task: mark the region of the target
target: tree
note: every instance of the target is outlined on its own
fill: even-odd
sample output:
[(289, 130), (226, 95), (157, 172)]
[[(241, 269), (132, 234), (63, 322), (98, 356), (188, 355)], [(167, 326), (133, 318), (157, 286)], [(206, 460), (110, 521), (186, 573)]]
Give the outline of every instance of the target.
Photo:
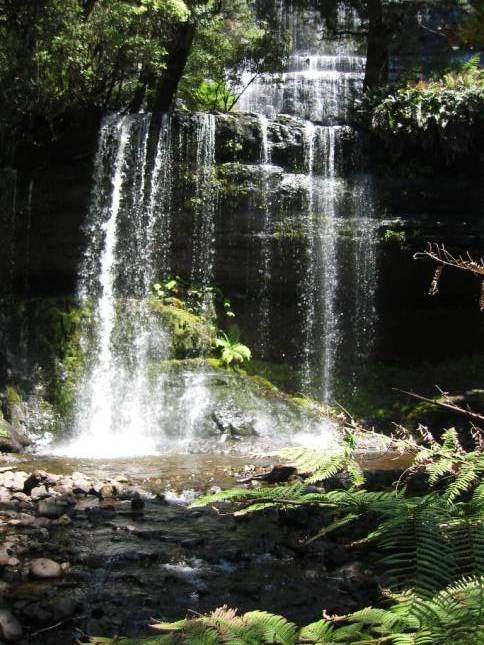
[(288, 48), (288, 36), (284, 33), (280, 33), (275, 19), (256, 22), (253, 9), (247, 0), (226, 0), (221, 6), (220, 13), (213, 16), (197, 31), (184, 76), (180, 86), (180, 95), (189, 108), (228, 111), (234, 108), (246, 88), (262, 73), (282, 71)]
[[(55, 135), (57, 121), (75, 113), (92, 111), (98, 115), (108, 111), (125, 111), (134, 106), (139, 107), (146, 100), (154, 104), (154, 99), (160, 92), (160, 80), (170, 73), (173, 58), (177, 59), (180, 32), (184, 29), (189, 31), (196, 22), (198, 6), (213, 6), (212, 0), (194, 1), (190, 6), (182, 0), (43, 0), (33, 3), (28, 0), (0, 0), (0, 100), (1, 104), (0, 125), (4, 138), (10, 138), (12, 149), (23, 137), (34, 141), (44, 129)], [(176, 82), (171, 92), (176, 92)]]

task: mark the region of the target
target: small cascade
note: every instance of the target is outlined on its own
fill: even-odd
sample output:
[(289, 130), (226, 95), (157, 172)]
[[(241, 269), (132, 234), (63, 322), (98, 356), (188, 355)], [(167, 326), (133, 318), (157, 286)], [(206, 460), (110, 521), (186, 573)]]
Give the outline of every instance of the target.
[(249, 86), (240, 101), (240, 109), (255, 113), (267, 133), (267, 119), (283, 113), (304, 119), (304, 170), (306, 177), (306, 212), (303, 223), (306, 233), (306, 267), (300, 287), (300, 307), (302, 323), (301, 361), (303, 389), (318, 396), (324, 402), (331, 402), (343, 350), (355, 372), (371, 351), (375, 316), (374, 306), (376, 265), (375, 228), (372, 222), (372, 206), (373, 192), (370, 185), (360, 178), (351, 179), (347, 175), (348, 162), (344, 158), (344, 138), (353, 133), (348, 123), (353, 102), (363, 85), (366, 58), (360, 54), (358, 41), (341, 35), (347, 33), (357, 34), (362, 25), (355, 11), (342, 3), (338, 4), (335, 16), (337, 37), (315, 11), (307, 10), (301, 11), (286, 3), (279, 3), (280, 24), (290, 32), (293, 48), (284, 74), (264, 74)]
[(329, 55), (315, 55), (303, 52), (290, 57), (289, 70), (280, 75), (280, 82), (275, 82), (273, 75), (264, 75), (250, 86), (241, 99), (241, 109), (251, 112), (256, 112), (271, 116), (282, 113), (296, 116), (319, 123), (348, 123), (349, 111), (353, 100), (361, 90), (365, 66), (365, 58), (361, 56)]
[[(163, 355), (164, 341), (155, 332), (156, 326), (150, 325), (149, 314), (142, 305), (133, 300), (130, 306), (137, 308), (136, 316), (120, 318), (117, 314), (117, 276), (129, 276), (129, 291), (132, 296), (143, 296), (146, 283), (153, 271), (153, 261), (146, 246), (145, 253), (134, 258), (133, 246), (118, 238), (124, 226), (135, 226), (134, 248), (140, 252), (144, 242), (136, 225), (144, 215), (143, 206), (147, 141), (149, 125), (148, 119), (142, 119), (141, 128), (135, 119), (124, 117), (118, 122), (107, 122), (102, 127), (96, 166), (98, 180), (103, 170), (106, 148), (114, 134), (116, 151), (114, 161), (111, 197), (108, 207), (108, 220), (103, 224), (104, 243), (99, 260), (100, 271), (98, 275), (100, 294), (95, 307), (94, 341), (97, 347), (96, 357), (81, 386), (76, 413), (76, 454), (94, 450), (96, 454), (112, 454), (114, 445), (117, 453), (123, 455), (136, 437), (136, 453), (142, 454), (153, 450), (148, 427), (144, 425), (147, 419), (156, 419), (156, 405), (149, 401), (149, 388), (146, 382), (146, 362), (151, 351)], [(96, 199), (91, 212), (92, 226), (99, 225)], [(133, 149), (135, 161), (132, 183), (127, 181)], [(128, 222), (123, 222), (125, 200), (130, 201)], [(81, 291), (85, 299), (94, 296), (81, 282)], [(149, 416), (144, 406), (149, 405)]]
[(337, 202), (339, 185), (336, 168), (336, 145), (339, 128), (331, 126), (320, 126), (315, 129), (312, 147), (307, 151), (313, 158), (307, 162), (320, 168), (323, 176), (314, 177), (312, 171), (309, 175), (311, 202), (310, 224), (308, 246), (308, 262), (309, 282), (303, 289), (308, 307), (306, 318), (308, 328), (305, 330), (306, 344), (304, 351), (305, 363), (303, 372), (305, 381), (317, 379), (320, 398), (327, 403), (331, 398), (335, 364), (339, 342), (339, 315), (336, 309), (336, 300), (339, 277), (337, 251)]
[(213, 282), (214, 274), (215, 240), (215, 218), (218, 200), (218, 193), (214, 177), (215, 155), (215, 116), (211, 114), (198, 114), (196, 120), (194, 133), (196, 166), (195, 197), (195, 214), (194, 225), (191, 276), (192, 280), (204, 286), (208, 286)]
[[(163, 114), (161, 127), (153, 170), (150, 180), (150, 188), (147, 211), (147, 230), (146, 234), (149, 258), (157, 255), (159, 274), (165, 277), (171, 274), (172, 230), (174, 183), (173, 170), (175, 159), (172, 142), (173, 138), (173, 127), (171, 115)], [(146, 292), (151, 285), (145, 283), (144, 287)]]
[(258, 325), (257, 350), (260, 358), (266, 358), (268, 348), (270, 340), (270, 321), (271, 317), (270, 304), (271, 271), (272, 257), (272, 225), (269, 183), (271, 171), (270, 160), (271, 156), (268, 135), (268, 118), (264, 115), (259, 113), (258, 118), (261, 138), (260, 155), (260, 186), (259, 190), (260, 202), (260, 208), (262, 216), (260, 230), (260, 258), (259, 262), (260, 288), (258, 296)]
[(352, 266), (351, 271), (355, 278), (352, 283), (354, 310), (352, 339), (354, 344), (351, 353), (356, 359), (354, 374), (356, 378), (358, 370), (370, 356), (374, 345), (376, 316), (375, 300), (376, 290), (377, 260), (375, 205), (375, 190), (371, 176), (365, 175), (357, 179), (352, 191), (353, 205), (355, 216), (355, 231), (353, 242)]
[(93, 324), (84, 328), (82, 343), (89, 364), (78, 389), (74, 442), (67, 450), (78, 455), (96, 456), (152, 453), (155, 449), (164, 412), (159, 398), (160, 382), (149, 377), (149, 366), (153, 361), (166, 359), (169, 355), (167, 338), (151, 313), (146, 301), (152, 283), (160, 267), (154, 243), (158, 228), (167, 226), (167, 203), (172, 185), (171, 167), (165, 167), (163, 161), (168, 153), (164, 147), (169, 140), (169, 124), (165, 121), (162, 125), (151, 177), (147, 172), (150, 116), (139, 116), (106, 119), (101, 128), (95, 167), (95, 183), (89, 221), (89, 242), (82, 269), (79, 289), (81, 302), (93, 306)]

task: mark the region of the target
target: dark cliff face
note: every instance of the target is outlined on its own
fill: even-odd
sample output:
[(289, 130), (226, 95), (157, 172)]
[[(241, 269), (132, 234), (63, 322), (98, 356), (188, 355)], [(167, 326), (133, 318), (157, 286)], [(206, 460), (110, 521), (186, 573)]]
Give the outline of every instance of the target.
[[(374, 193), (371, 217), (376, 223), (372, 239), (377, 248), (377, 357), (402, 362), (422, 359), (422, 347), (428, 357), (476, 350), (482, 330), (473, 285), (460, 276), (447, 276), (436, 300), (427, 296), (431, 269), (411, 257), (429, 241), (442, 242), (453, 248), (479, 255), (484, 223), (480, 214), (482, 195), (475, 156), (445, 157), (436, 149), (424, 151), (417, 141), (397, 140), (382, 141), (346, 125), (339, 132), (335, 163), (338, 174), (347, 182), (337, 205), (348, 224), (341, 227), (336, 244), (343, 282), (356, 270), (351, 250), (356, 241), (351, 225), (351, 190), (369, 175)], [(296, 116), (278, 115), (267, 123), (267, 136), (271, 151), (270, 165), (261, 166), (263, 144), (260, 117), (255, 114), (234, 113), (216, 115), (215, 166), (213, 180), (220, 196), (215, 214), (215, 281), (233, 300), (249, 345), (257, 345), (258, 312), (263, 291), (261, 257), (265, 252), (271, 256), (268, 290), (271, 334), (270, 360), (300, 360), (301, 315), (298, 306), (306, 271), (308, 240), (303, 223), (308, 211), (307, 160), (307, 124)], [(0, 171), (0, 234), (4, 245), (0, 261), (1, 290), (18, 298), (76, 295), (78, 268), (87, 243), (85, 229), (92, 188), (92, 169), (96, 146), (98, 116), (89, 115), (63, 123), (56, 141), (18, 150), (17, 168)], [(448, 44), (433, 32), (453, 16), (429, 4), (405, 3), (404, 26), (390, 44), (390, 77), (415, 64), (427, 65), (435, 57), (448, 51)], [(193, 250), (194, 220), (197, 208), (193, 199), (193, 168), (188, 164), (176, 168), (173, 214), (173, 272), (189, 277)], [(292, 34), (297, 41), (312, 48), (320, 45), (320, 35), (313, 18), (298, 23)], [(174, 115), (175, 131), (193, 132), (196, 115), (180, 111)], [(357, 293), (341, 288), (339, 311), (349, 311)], [(341, 324), (351, 338), (352, 316), (343, 314)], [(364, 44), (360, 37), (358, 52), (364, 53)], [(401, 7), (392, 8), (396, 20)], [(461, 333), (464, 315), (467, 333)], [(422, 27), (422, 17), (432, 30)]]
[[(307, 187), (304, 176), (304, 122), (296, 118), (281, 116), (269, 122), (268, 137), (271, 145), (273, 166), (264, 173), (260, 165), (261, 151), (260, 125), (256, 114), (217, 115), (215, 176), (220, 196), (215, 228), (215, 282), (233, 299), (249, 344), (257, 342), (256, 322), (260, 291), (260, 258), (263, 242), (262, 219), (267, 203), (261, 198), (265, 192), (270, 197), (271, 225), (268, 244), (272, 258), (270, 284), (272, 360), (298, 359), (297, 305), (307, 243), (301, 224), (307, 204)], [(473, 285), (459, 276), (445, 278), (439, 298), (427, 297), (431, 268), (413, 260), (412, 253), (422, 249), (427, 241), (445, 242), (449, 247), (478, 253), (483, 226), (478, 186), (460, 174), (441, 176), (406, 166), (376, 178), (376, 218), (378, 222), (378, 331), (377, 355), (405, 361), (418, 358), (423, 346), (429, 357), (475, 350), (482, 332)], [(75, 295), (78, 267), (86, 242), (83, 230), (90, 202), (92, 165), (96, 142), (85, 142), (80, 157), (74, 143), (65, 141), (62, 156), (53, 155), (45, 167), (11, 169), (1, 172), (2, 189), (1, 224), (4, 251), (1, 260), (2, 285), (21, 297)], [(174, 273), (189, 275), (192, 244), (193, 211), (184, 189), (176, 192), (173, 243)], [(341, 155), (340, 173), (350, 180), (371, 169), (366, 141), (349, 128), (342, 138), (342, 146), (353, 153)], [(343, 270), (352, 271), (345, 257), (345, 237), (352, 232), (343, 229), (340, 243)], [(175, 117), (178, 128), (190, 128), (191, 114), (181, 114)], [(466, 318), (466, 334), (461, 334), (463, 314)], [(78, 141), (78, 133), (73, 133), (73, 141)]]

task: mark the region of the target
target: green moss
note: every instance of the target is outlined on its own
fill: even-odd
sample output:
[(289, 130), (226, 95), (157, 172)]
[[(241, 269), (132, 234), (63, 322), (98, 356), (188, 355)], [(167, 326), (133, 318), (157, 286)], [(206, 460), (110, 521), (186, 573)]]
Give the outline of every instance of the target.
[(87, 323), (92, 316), (92, 308), (90, 304), (74, 307), (67, 311), (57, 311), (55, 320), (57, 325), (56, 349), (59, 362), (55, 377), (51, 384), (54, 405), (57, 411), (64, 420), (69, 420), (72, 415), (77, 384), (86, 364), (87, 357), (81, 345), (81, 333), (82, 325)]
[(12, 385), (8, 385), (6, 389), (6, 395), (8, 406), (10, 407), (14, 405), (20, 404), (22, 401), (22, 399), (16, 388)]
[(154, 298), (149, 300), (149, 305), (152, 312), (158, 315), (166, 326), (171, 336), (173, 354), (175, 358), (184, 358), (207, 353), (212, 346), (215, 338), (215, 327), (201, 317), (187, 310), (179, 300), (175, 303), (169, 304), (158, 299)]
[(296, 367), (286, 363), (272, 363), (253, 359), (252, 361), (245, 366), (246, 372), (250, 375), (265, 379), (271, 386), (290, 393), (297, 394), (299, 386), (299, 379)]
[(35, 363), (42, 366), (43, 384), (45, 388), (46, 404), (52, 404), (62, 419), (67, 420), (71, 417), (76, 384), (85, 363), (86, 358), (81, 347), (81, 327), (92, 315), (92, 303), (87, 303), (81, 306), (76, 299), (44, 298), (24, 301), (18, 309), (19, 320), (28, 321), (32, 326), (35, 337), (36, 354), (33, 358)]
[(283, 220), (276, 225), (273, 234), (273, 238), (279, 241), (292, 241), (305, 239), (306, 235), (305, 229), (301, 222), (294, 218), (285, 217)]
[(251, 171), (246, 165), (239, 163), (225, 163), (217, 167), (217, 178), (220, 195), (227, 205), (237, 207), (244, 198), (248, 195), (250, 188), (250, 180), (252, 175)]
[(217, 369), (226, 369), (221, 359), (213, 357), (208, 357), (207, 362), (212, 368)]

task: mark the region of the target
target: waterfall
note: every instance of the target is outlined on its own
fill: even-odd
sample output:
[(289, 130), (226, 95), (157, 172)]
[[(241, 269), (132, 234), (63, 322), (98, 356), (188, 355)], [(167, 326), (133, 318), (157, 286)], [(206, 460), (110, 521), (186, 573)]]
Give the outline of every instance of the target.
[[(267, 119), (281, 113), (304, 119), (304, 169), (307, 189), (306, 210), (303, 223), (306, 231), (306, 268), (300, 288), (300, 309), (302, 317), (301, 361), (302, 365), (301, 378), (303, 389), (318, 396), (324, 403), (332, 400), (343, 349), (351, 362), (353, 374), (371, 352), (375, 319), (375, 292), (376, 260), (375, 227), (372, 220), (373, 192), (370, 183), (363, 178), (352, 180), (346, 176), (343, 139), (352, 131), (347, 124), (354, 99), (362, 89), (366, 61), (355, 41), (344, 38), (333, 39), (316, 12), (304, 9), (304, 15), (295, 7), (282, 3), (278, 6), (282, 25), (291, 32), (293, 47), (285, 72), (279, 75), (263, 74), (249, 86), (240, 101), (240, 109), (257, 114), (267, 136)], [(336, 20), (341, 31), (356, 33), (362, 27), (355, 11), (341, 3), (337, 8)], [(352, 230), (349, 239), (344, 228)], [(351, 267), (343, 277), (347, 263)]]
[(241, 109), (252, 112), (257, 112), (272, 116), (281, 113), (290, 114), (319, 123), (346, 123), (348, 119), (349, 109), (354, 98), (361, 90), (366, 58), (359, 56), (317, 55), (302, 53), (291, 57), (288, 71), (281, 74), (279, 82), (275, 82), (272, 74), (264, 75), (250, 86), (241, 99)]
[[(147, 294), (154, 272), (154, 257), (143, 233), (155, 230), (153, 221), (145, 227), (139, 225), (146, 216), (154, 220), (154, 210), (149, 207), (145, 213), (145, 176), (149, 122), (148, 118), (124, 117), (119, 120), (108, 120), (102, 125), (95, 167), (96, 184), (91, 212), (91, 228), (98, 229), (86, 253), (86, 265), (92, 264), (99, 241), (103, 237), (101, 251), (94, 266), (98, 266), (97, 277), (89, 274), (87, 282), (81, 279), (80, 291), (83, 302), (96, 297), (94, 330), (85, 330), (84, 345), (90, 344), (89, 333), (94, 332), (94, 359), (81, 384), (76, 409), (75, 444), (70, 447), (72, 453), (91, 456), (134, 454), (144, 454), (155, 450), (154, 434), (162, 412), (155, 394), (147, 377), (147, 364), (150, 357), (157, 356), (162, 358), (167, 356), (167, 341), (153, 321), (142, 299)], [(106, 170), (105, 163), (115, 149), (110, 200), (104, 207), (107, 211), (107, 218), (103, 225), (99, 193), (102, 193), (102, 177)], [(118, 312), (117, 302), (121, 296), (126, 299), (126, 312)]]
[(149, 377), (149, 362), (168, 358), (168, 339), (146, 304), (151, 285), (159, 269), (166, 269), (167, 252), (161, 254), (161, 267), (155, 248), (155, 240), (160, 229), (167, 234), (172, 198), (172, 165), (166, 165), (171, 146), (168, 117), (163, 120), (151, 176), (148, 170), (148, 142), (150, 134), (150, 116), (108, 117), (101, 126), (94, 175), (94, 187), (88, 227), (88, 243), (80, 273), (79, 291), (81, 303), (93, 305), (93, 322), (83, 329), (81, 342), (89, 362), (85, 373), (78, 386), (75, 414), (74, 441), (68, 447), (62, 446), (58, 451), (88, 456), (109, 456), (152, 453), (158, 445), (164, 412), (159, 396), (160, 382)]
[(211, 114), (199, 114), (196, 119), (194, 132), (196, 156), (195, 211), (192, 258), (192, 267), (191, 276), (192, 280), (208, 287), (213, 281), (214, 275), (215, 235), (215, 220), (218, 198), (217, 188), (214, 179), (215, 153), (215, 116)]
[(268, 134), (268, 118), (262, 114), (258, 114), (261, 141), (260, 152), (260, 179), (259, 188), (261, 217), (260, 238), (260, 258), (259, 262), (260, 288), (258, 295), (258, 334), (256, 348), (261, 359), (266, 357), (270, 340), (270, 321), (271, 317), (270, 304), (271, 271), (272, 255), (272, 240), (271, 201), (269, 197), (269, 182), (271, 171), (270, 161), (271, 157)]
[[(306, 310), (303, 353), (304, 360), (303, 373), (303, 382), (308, 386), (317, 376), (319, 394), (325, 403), (331, 398), (335, 364), (339, 342), (339, 313), (336, 308), (336, 298), (339, 280), (337, 250), (337, 205), (339, 182), (336, 173), (336, 147), (339, 129), (333, 126), (307, 126), (311, 139), (306, 151), (307, 158), (309, 191), (308, 206), (310, 210), (308, 216), (309, 226), (307, 252), (307, 272), (305, 284), (303, 288), (303, 297)], [(314, 165), (322, 170), (323, 176), (314, 177)]]
[[(163, 114), (161, 128), (157, 146), (154, 168), (150, 180), (150, 188), (147, 211), (146, 238), (149, 258), (154, 258), (157, 253), (158, 268), (161, 275), (166, 277), (171, 273), (171, 269), (173, 200), (174, 192), (173, 165), (175, 161), (172, 142), (173, 138), (173, 129), (172, 118), (167, 114)], [(146, 292), (155, 276), (153, 270), (149, 274), (144, 276), (152, 281), (143, 285)]]
[[(80, 303), (93, 309), (92, 318), (82, 329), (81, 343), (86, 359), (86, 369), (77, 386), (73, 441), (57, 448), (57, 452), (96, 457), (151, 454), (172, 445), (186, 446), (195, 435), (211, 399), (203, 372), (189, 371), (181, 376), (181, 387), (175, 392), (167, 386), (167, 373), (155, 367), (171, 357), (171, 340), (149, 302), (152, 286), (159, 276), (168, 276), (172, 266), (172, 233), (175, 198), (176, 164), (193, 163), (193, 190), (194, 218), (191, 278), (207, 288), (214, 280), (215, 220), (218, 202), (217, 184), (214, 180), (215, 160), (215, 116), (207, 114), (196, 114), (187, 131), (181, 126), (177, 135), (171, 115), (163, 114), (158, 130), (158, 139), (153, 143), (152, 116), (145, 114), (120, 117), (107, 117), (101, 126), (94, 168), (94, 188), (86, 232), (87, 245), (80, 271), (79, 292)], [(206, 317), (212, 316), (212, 304), (208, 296), (204, 305)]]

